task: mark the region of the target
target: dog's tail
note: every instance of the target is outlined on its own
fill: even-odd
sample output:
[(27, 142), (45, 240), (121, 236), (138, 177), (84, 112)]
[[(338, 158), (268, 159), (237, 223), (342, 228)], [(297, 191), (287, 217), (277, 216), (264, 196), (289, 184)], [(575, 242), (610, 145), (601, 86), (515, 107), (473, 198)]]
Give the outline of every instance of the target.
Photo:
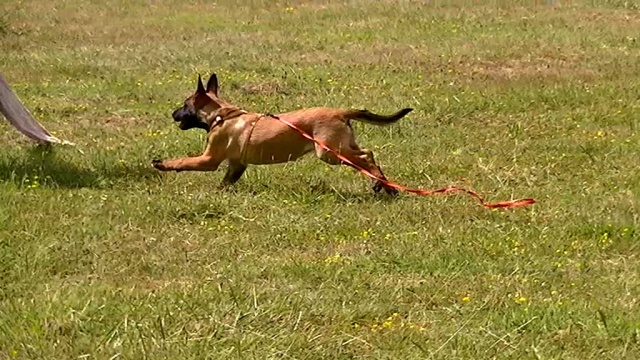
[(394, 114), (387, 116), (375, 114), (367, 110), (351, 110), (347, 112), (346, 117), (349, 120), (357, 120), (369, 123), (376, 125), (388, 125), (394, 123), (402, 118), (413, 110), (412, 108), (404, 108)]

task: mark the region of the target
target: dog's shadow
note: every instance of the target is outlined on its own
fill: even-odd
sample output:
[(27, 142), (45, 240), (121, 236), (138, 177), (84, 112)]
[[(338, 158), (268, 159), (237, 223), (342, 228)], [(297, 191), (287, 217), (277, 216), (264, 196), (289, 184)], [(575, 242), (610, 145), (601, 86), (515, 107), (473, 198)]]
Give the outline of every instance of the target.
[(344, 203), (367, 203), (381, 201), (385, 202), (398, 200), (398, 196), (391, 196), (384, 193), (373, 193), (368, 189), (361, 192), (339, 188), (332, 185), (326, 181), (315, 179), (300, 179), (295, 185), (287, 184), (270, 184), (246, 183), (224, 191), (241, 192), (248, 193), (255, 196), (276, 192), (289, 193), (293, 196), (313, 202), (325, 198), (333, 198), (335, 202)]
[(24, 185), (26, 181), (32, 184), (37, 180), (38, 186), (54, 188), (102, 188), (111, 187), (116, 183), (132, 179), (138, 180), (159, 177), (158, 173), (150, 167), (144, 167), (140, 165), (129, 165), (122, 163), (111, 163), (105, 162), (98, 164), (79, 165), (58, 156), (57, 151), (53, 146), (41, 145), (29, 149), (27, 154), (6, 155), (0, 157), (0, 181), (13, 182), (19, 185)]
[[(126, 164), (121, 162), (97, 162), (78, 164), (62, 157), (57, 155), (58, 149), (52, 146), (45, 145), (32, 147), (28, 151), (15, 154), (0, 156), (0, 181), (15, 183), (20, 186), (32, 184), (37, 180), (38, 186), (50, 188), (109, 188), (119, 185), (126, 186), (132, 182), (161, 178), (162, 174), (150, 166)], [(325, 181), (315, 179), (299, 181), (300, 187), (291, 187), (281, 184), (259, 184), (252, 182), (218, 191), (242, 193), (258, 195), (275, 191), (294, 194), (299, 197), (309, 199), (319, 199), (323, 197), (334, 197), (336, 202), (365, 203), (376, 201), (394, 201), (397, 197), (367, 192), (351, 191), (334, 187)]]

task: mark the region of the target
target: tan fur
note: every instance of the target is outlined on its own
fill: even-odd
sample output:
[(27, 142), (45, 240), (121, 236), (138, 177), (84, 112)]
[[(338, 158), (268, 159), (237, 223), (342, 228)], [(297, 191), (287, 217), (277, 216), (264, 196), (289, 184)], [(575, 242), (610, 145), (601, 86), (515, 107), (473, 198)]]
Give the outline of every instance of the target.
[[(184, 103), (186, 107), (193, 106), (199, 118), (209, 126), (207, 146), (202, 156), (161, 161), (155, 160), (153, 164), (160, 171), (215, 171), (223, 161), (228, 161), (229, 166), (222, 185), (229, 185), (237, 181), (249, 164), (257, 165), (281, 163), (296, 160), (307, 153), (315, 150), (316, 155), (325, 162), (336, 165), (342, 163), (334, 155), (324, 150), (277, 119), (268, 115), (246, 112), (217, 98), (217, 79), (215, 89), (208, 89), (203, 95), (200, 83), (197, 92)], [(384, 175), (375, 162), (371, 151), (359, 147), (356, 143), (354, 133), (349, 121), (359, 119), (378, 124), (386, 124), (396, 121), (412, 110), (406, 109), (389, 117), (372, 114), (363, 110), (348, 110), (320, 107), (316, 107), (275, 115), (293, 124), (363, 168), (384, 180)], [(382, 189), (389, 193), (396, 193), (395, 189), (391, 188), (380, 182), (374, 182), (374, 190), (378, 191)]]

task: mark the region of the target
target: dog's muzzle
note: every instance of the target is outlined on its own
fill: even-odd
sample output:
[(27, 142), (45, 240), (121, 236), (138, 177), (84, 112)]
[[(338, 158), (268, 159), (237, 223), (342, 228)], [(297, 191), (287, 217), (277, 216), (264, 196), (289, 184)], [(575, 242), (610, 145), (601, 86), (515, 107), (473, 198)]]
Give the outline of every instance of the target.
[(177, 109), (172, 112), (172, 117), (177, 123), (177, 121), (181, 121), (183, 116), (183, 112), (181, 108)]

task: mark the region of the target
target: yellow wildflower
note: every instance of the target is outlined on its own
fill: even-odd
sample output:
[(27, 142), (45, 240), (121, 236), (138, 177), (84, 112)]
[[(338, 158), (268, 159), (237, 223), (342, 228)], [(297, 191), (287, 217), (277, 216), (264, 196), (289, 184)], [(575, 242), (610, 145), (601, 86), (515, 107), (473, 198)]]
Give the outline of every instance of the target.
[(528, 299), (526, 297), (522, 296), (515, 299), (515, 301), (516, 303), (521, 304), (526, 303)]
[(335, 255), (325, 258), (324, 262), (327, 264), (337, 263), (343, 260), (340, 254), (335, 254)]

